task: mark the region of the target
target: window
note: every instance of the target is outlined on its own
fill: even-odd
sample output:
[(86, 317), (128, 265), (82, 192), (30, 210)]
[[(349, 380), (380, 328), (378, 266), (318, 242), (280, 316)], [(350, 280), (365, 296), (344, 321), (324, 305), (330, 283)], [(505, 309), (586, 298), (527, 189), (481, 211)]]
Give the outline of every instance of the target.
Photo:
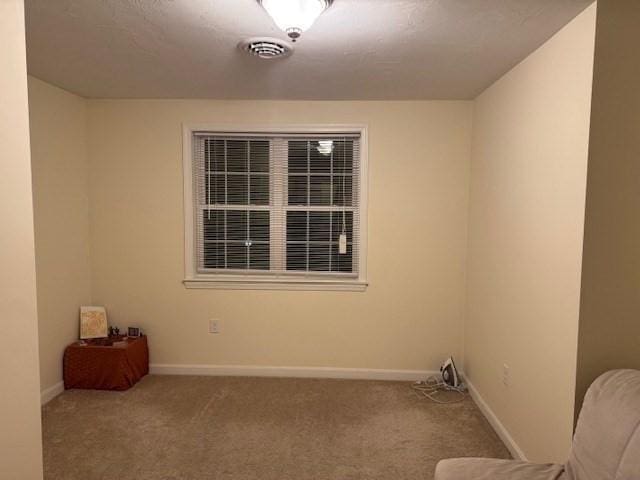
[(240, 131), (236, 130), (185, 127), (185, 190), (186, 286), (192, 288), (271, 288), (361, 290), (365, 289), (366, 179), (366, 131), (363, 127), (289, 129)]

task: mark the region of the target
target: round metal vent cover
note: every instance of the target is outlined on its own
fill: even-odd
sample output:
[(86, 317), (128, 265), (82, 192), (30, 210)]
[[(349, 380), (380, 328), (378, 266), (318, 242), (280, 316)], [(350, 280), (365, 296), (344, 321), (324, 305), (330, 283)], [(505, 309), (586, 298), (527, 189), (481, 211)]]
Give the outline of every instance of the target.
[(271, 59), (287, 57), (293, 53), (293, 47), (288, 43), (279, 39), (267, 37), (260, 37), (258, 38), (251, 38), (240, 43), (239, 48), (252, 55), (264, 59)]

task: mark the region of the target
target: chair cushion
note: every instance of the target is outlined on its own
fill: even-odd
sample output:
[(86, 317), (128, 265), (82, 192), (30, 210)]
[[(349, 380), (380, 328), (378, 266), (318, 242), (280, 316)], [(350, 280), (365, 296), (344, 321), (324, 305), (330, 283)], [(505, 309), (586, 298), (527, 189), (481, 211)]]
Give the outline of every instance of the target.
[(566, 468), (571, 480), (631, 480), (640, 479), (640, 370), (613, 370), (602, 375), (594, 381), (586, 394), (574, 437), (572, 450)]
[(564, 471), (564, 466), (552, 464), (534, 464), (520, 461), (477, 458), (444, 459), (437, 464), (435, 473), (434, 480), (569, 480)]

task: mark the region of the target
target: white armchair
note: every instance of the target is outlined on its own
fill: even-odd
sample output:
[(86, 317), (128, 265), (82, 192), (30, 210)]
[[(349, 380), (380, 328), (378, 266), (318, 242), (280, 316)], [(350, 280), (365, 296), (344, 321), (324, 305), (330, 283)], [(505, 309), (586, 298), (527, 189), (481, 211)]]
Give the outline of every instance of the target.
[(435, 480), (640, 480), (640, 370), (614, 370), (601, 375), (590, 387), (585, 398), (578, 422), (569, 459), (565, 465), (547, 464), (535, 464), (519, 461), (470, 458), (441, 460), (436, 467)]

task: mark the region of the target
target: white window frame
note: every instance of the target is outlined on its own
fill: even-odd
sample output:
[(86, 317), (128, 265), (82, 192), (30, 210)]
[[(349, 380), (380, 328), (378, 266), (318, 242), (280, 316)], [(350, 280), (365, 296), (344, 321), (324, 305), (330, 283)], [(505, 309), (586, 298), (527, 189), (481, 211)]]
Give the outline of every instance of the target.
[[(368, 188), (368, 138), (366, 125), (243, 125), (209, 124), (183, 124), (183, 172), (185, 247), (185, 276), (183, 284), (190, 289), (289, 290), (364, 291), (368, 285), (367, 278)], [(197, 269), (194, 214), (193, 169), (194, 148), (193, 141), (194, 133), (203, 131), (215, 134), (286, 134), (343, 134), (348, 133), (360, 135), (360, 161), (359, 180), (360, 188), (359, 211), (360, 219), (358, 269), (357, 278), (311, 278), (273, 274), (269, 275), (200, 273)]]

